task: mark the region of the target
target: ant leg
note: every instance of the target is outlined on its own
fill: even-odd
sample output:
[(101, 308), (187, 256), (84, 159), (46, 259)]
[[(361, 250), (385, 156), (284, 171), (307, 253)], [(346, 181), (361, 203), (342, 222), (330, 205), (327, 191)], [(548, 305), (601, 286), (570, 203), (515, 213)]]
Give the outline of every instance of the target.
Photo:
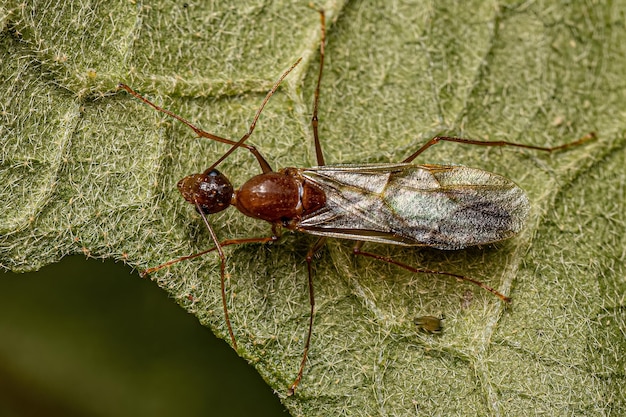
[[(172, 112), (155, 104), (138, 93), (126, 84), (120, 83), (118, 85), (118, 89), (123, 89), (136, 98), (142, 101), (156, 110), (165, 114), (183, 123), (191, 129), (200, 137), (206, 138), (234, 146), (238, 142), (227, 139), (221, 137), (205, 131), (197, 127), (187, 120)], [(249, 150), (255, 157), (263, 170), (269, 168), (269, 165), (254, 146), (244, 144), (241, 146)], [(271, 173), (271, 168), (269, 170)]]
[[(202, 218), (216, 246), (220, 259), (220, 274), (221, 294), (225, 320), (234, 350), (237, 351), (238, 349), (228, 312), (227, 301), (225, 287), (225, 275), (226, 259), (221, 245), (220, 244), (214, 231), (210, 225), (206, 216), (203, 212), (200, 204), (196, 203), (196, 207)], [(276, 240), (277, 236), (272, 236), (269, 240)], [(268, 239), (266, 238), (261, 238), (261, 240)], [(241, 239), (245, 241), (250, 239)]]
[(314, 295), (312, 263), (314, 256), (323, 246), (326, 239), (325, 237), (320, 237), (310, 249), (307, 254), (306, 258), (308, 273), (309, 300), (310, 302), (310, 312), (309, 327), (305, 343), (303, 355), (297, 376), (288, 389), (288, 395), (293, 395), (302, 378), (305, 365), (309, 349), (314, 319), (314, 310), (315, 302)]
[(362, 244), (364, 243), (360, 241), (353, 247), (353, 255), (368, 257), (392, 264), (414, 273), (434, 274), (439, 275), (444, 275), (469, 282), (478, 286), (492, 293), (503, 301), (507, 302), (511, 301), (510, 297), (506, 296), (494, 289), (479, 281), (469, 277), (452, 273), (419, 268), (415, 268), (409, 265), (397, 261), (391, 258), (368, 252), (361, 251)]
[(318, 10), (320, 15), (321, 29), (320, 52), (320, 63), (316, 88), (314, 95), (314, 104), (311, 122), (313, 130), (314, 140), (317, 162), (318, 166), (324, 166), (325, 163), (318, 133), (318, 113), (320, 90), (324, 63), (326, 35), (325, 14), (323, 10)]
[(127, 85), (122, 83), (118, 84), (118, 89), (123, 89), (135, 97), (156, 110), (172, 117), (181, 122), (193, 130), (199, 136), (227, 144), (232, 146), (224, 155), (205, 172), (211, 171), (238, 147), (243, 147), (249, 150), (257, 160), (263, 173), (273, 172), (269, 164), (255, 147), (244, 143), (251, 135), (255, 128), (259, 117), (263, 109), (271, 97), (284, 79), (300, 62), (301, 57), (281, 76), (268, 93), (257, 111), (249, 128), (247, 133), (238, 141), (229, 140), (205, 131), (197, 127), (187, 120), (179, 116), (174, 113), (155, 104), (135, 91)]
[(198, 204), (196, 204), (197, 208), (203, 219), (216, 246), (207, 250), (188, 256), (181, 257), (152, 268), (147, 269), (141, 273), (142, 277), (179, 262), (195, 258), (216, 250), (220, 258), (220, 272), (221, 294), (225, 319), (233, 347), (236, 352), (238, 348), (231, 323), (228, 311), (225, 287), (225, 275), (226, 259), (222, 248), (225, 246), (247, 243), (265, 243), (278, 240), (277, 236), (227, 240), (219, 242), (216, 235)]
[(505, 141), (488, 141), (451, 137), (442, 137), (438, 136), (431, 139), (414, 153), (401, 162), (405, 163), (409, 163), (426, 150), (441, 141), (453, 142), (465, 144), (484, 146), (498, 146), (496, 147), (508, 146), (536, 150), (550, 152), (561, 150), (580, 145), (588, 141), (596, 138), (596, 134), (592, 132), (579, 139), (578, 140), (554, 147), (543, 147), (523, 144)]
[[(196, 258), (217, 250), (217, 245), (211, 248), (191, 255), (179, 257), (154, 267), (146, 269), (141, 272), (139, 276), (144, 277), (174, 264), (184, 261)], [(279, 237), (276, 235), (266, 237), (260, 237), (240, 239), (228, 239), (220, 242), (218, 246), (223, 247), (240, 244), (255, 243), (267, 243), (277, 241)]]
[[(258, 110), (257, 111), (249, 128), (248, 132), (225, 153), (204, 172), (210, 172), (233, 152), (239, 147), (243, 146), (249, 149), (252, 148), (243, 143), (250, 137), (254, 130), (261, 113), (267, 103), (271, 97), (276, 91), (282, 82), (291, 71), (301, 62), (302, 58), (300, 58), (287, 69), (275, 83), (271, 90), (267, 94)], [(253, 152), (259, 161), (263, 173), (272, 172), (272, 170), (268, 163), (258, 154), (260, 156)]]

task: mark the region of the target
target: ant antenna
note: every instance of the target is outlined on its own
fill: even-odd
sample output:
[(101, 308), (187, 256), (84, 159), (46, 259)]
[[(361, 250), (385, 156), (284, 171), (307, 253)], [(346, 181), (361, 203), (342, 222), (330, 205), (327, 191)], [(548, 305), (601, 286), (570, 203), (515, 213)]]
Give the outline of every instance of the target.
[(277, 81), (272, 88), (267, 94), (260, 107), (257, 111), (247, 133), (225, 153), (214, 163), (205, 171), (209, 172), (212, 170), (224, 160), (247, 140), (251, 135), (256, 126), (257, 121), (262, 111), (267, 103), (271, 97), (276, 91), (281, 83), (285, 78), (302, 60), (302, 58), (300, 58), (287, 69)]

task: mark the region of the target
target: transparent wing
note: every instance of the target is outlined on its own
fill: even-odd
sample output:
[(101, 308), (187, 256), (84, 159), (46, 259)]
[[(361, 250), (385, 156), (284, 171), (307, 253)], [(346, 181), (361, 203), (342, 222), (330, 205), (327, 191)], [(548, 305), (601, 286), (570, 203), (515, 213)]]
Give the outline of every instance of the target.
[(328, 200), (324, 208), (302, 219), (297, 230), (317, 235), (411, 246), (426, 246), (451, 250), (500, 241), (516, 235), (523, 227), (529, 211), (529, 203), (524, 191), (509, 179), (483, 170), (459, 166), (396, 164), (377, 164), (373, 165), (342, 165), (311, 168), (302, 171), (303, 176), (323, 189)]

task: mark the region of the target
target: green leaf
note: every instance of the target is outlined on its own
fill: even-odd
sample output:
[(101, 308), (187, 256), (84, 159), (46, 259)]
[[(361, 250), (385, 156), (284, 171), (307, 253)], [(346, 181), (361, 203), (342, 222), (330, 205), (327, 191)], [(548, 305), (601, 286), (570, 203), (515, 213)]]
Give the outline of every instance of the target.
[[(252, 362), (294, 415), (405, 415), (419, 411), (426, 415), (477, 414), (624, 414), (625, 314), (625, 105), (626, 32), (621, 2), (421, 2), (416, 4), (380, 2), (327, 3), (328, 43), (320, 107), (320, 134), (328, 163), (397, 162), (437, 134), (551, 146), (574, 140), (594, 130), (599, 140), (552, 156), (529, 151), (440, 144), (419, 158), (422, 163), (455, 163), (478, 167), (509, 176), (527, 191), (534, 207), (528, 227), (517, 239), (490, 247), (453, 253), (370, 245), (368, 249), (414, 265), (467, 275), (510, 293), (514, 300), (510, 308), (485, 291), (444, 278), (412, 274), (373, 260), (351, 258), (351, 242), (330, 241), (315, 262), (316, 317), (311, 349), (302, 384), (294, 397), (286, 397), (286, 389), (297, 373), (308, 323), (308, 298), (304, 258), (315, 238), (291, 234), (275, 245), (247, 245), (227, 248), (229, 309), (242, 356)], [(192, 131), (123, 93), (114, 93), (118, 81), (127, 83), (165, 107), (222, 137), (238, 139), (245, 131), (268, 88), (300, 56), (305, 58), (266, 107), (251, 140), (275, 168), (315, 165), (309, 116), (317, 72), (320, 29), (318, 14), (303, 2), (182, 3), (52, 2), (0, 5), (1, 100), (0, 121), (0, 184), (4, 209), (0, 215), (0, 266), (17, 271), (35, 270), (72, 252), (123, 260), (141, 269), (208, 248), (212, 240), (194, 210), (177, 193), (175, 183), (185, 175), (205, 169), (227, 149), (225, 145), (195, 138)], [(152, 276), (175, 300), (221, 337), (227, 337), (220, 299), (218, 258), (209, 255), (173, 266)], [(230, 210), (210, 218), (221, 239), (270, 235), (269, 226)], [(247, 151), (238, 150), (219, 167), (237, 186), (260, 170)], [(441, 314), (446, 316), (442, 335), (421, 334), (412, 323), (416, 316)]]

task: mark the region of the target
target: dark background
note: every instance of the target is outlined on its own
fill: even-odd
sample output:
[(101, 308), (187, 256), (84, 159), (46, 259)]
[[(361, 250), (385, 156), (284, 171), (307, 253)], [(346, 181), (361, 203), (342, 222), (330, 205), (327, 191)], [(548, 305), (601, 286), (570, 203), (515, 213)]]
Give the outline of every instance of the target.
[(288, 416), (278, 399), (257, 373), (225, 343), (199, 324), (195, 317), (187, 313), (152, 282), (141, 278), (128, 267), (111, 261), (87, 260), (81, 256), (72, 256), (35, 273), (17, 274), (0, 272), (0, 416), (172, 416), (176, 415), (263, 416)]

